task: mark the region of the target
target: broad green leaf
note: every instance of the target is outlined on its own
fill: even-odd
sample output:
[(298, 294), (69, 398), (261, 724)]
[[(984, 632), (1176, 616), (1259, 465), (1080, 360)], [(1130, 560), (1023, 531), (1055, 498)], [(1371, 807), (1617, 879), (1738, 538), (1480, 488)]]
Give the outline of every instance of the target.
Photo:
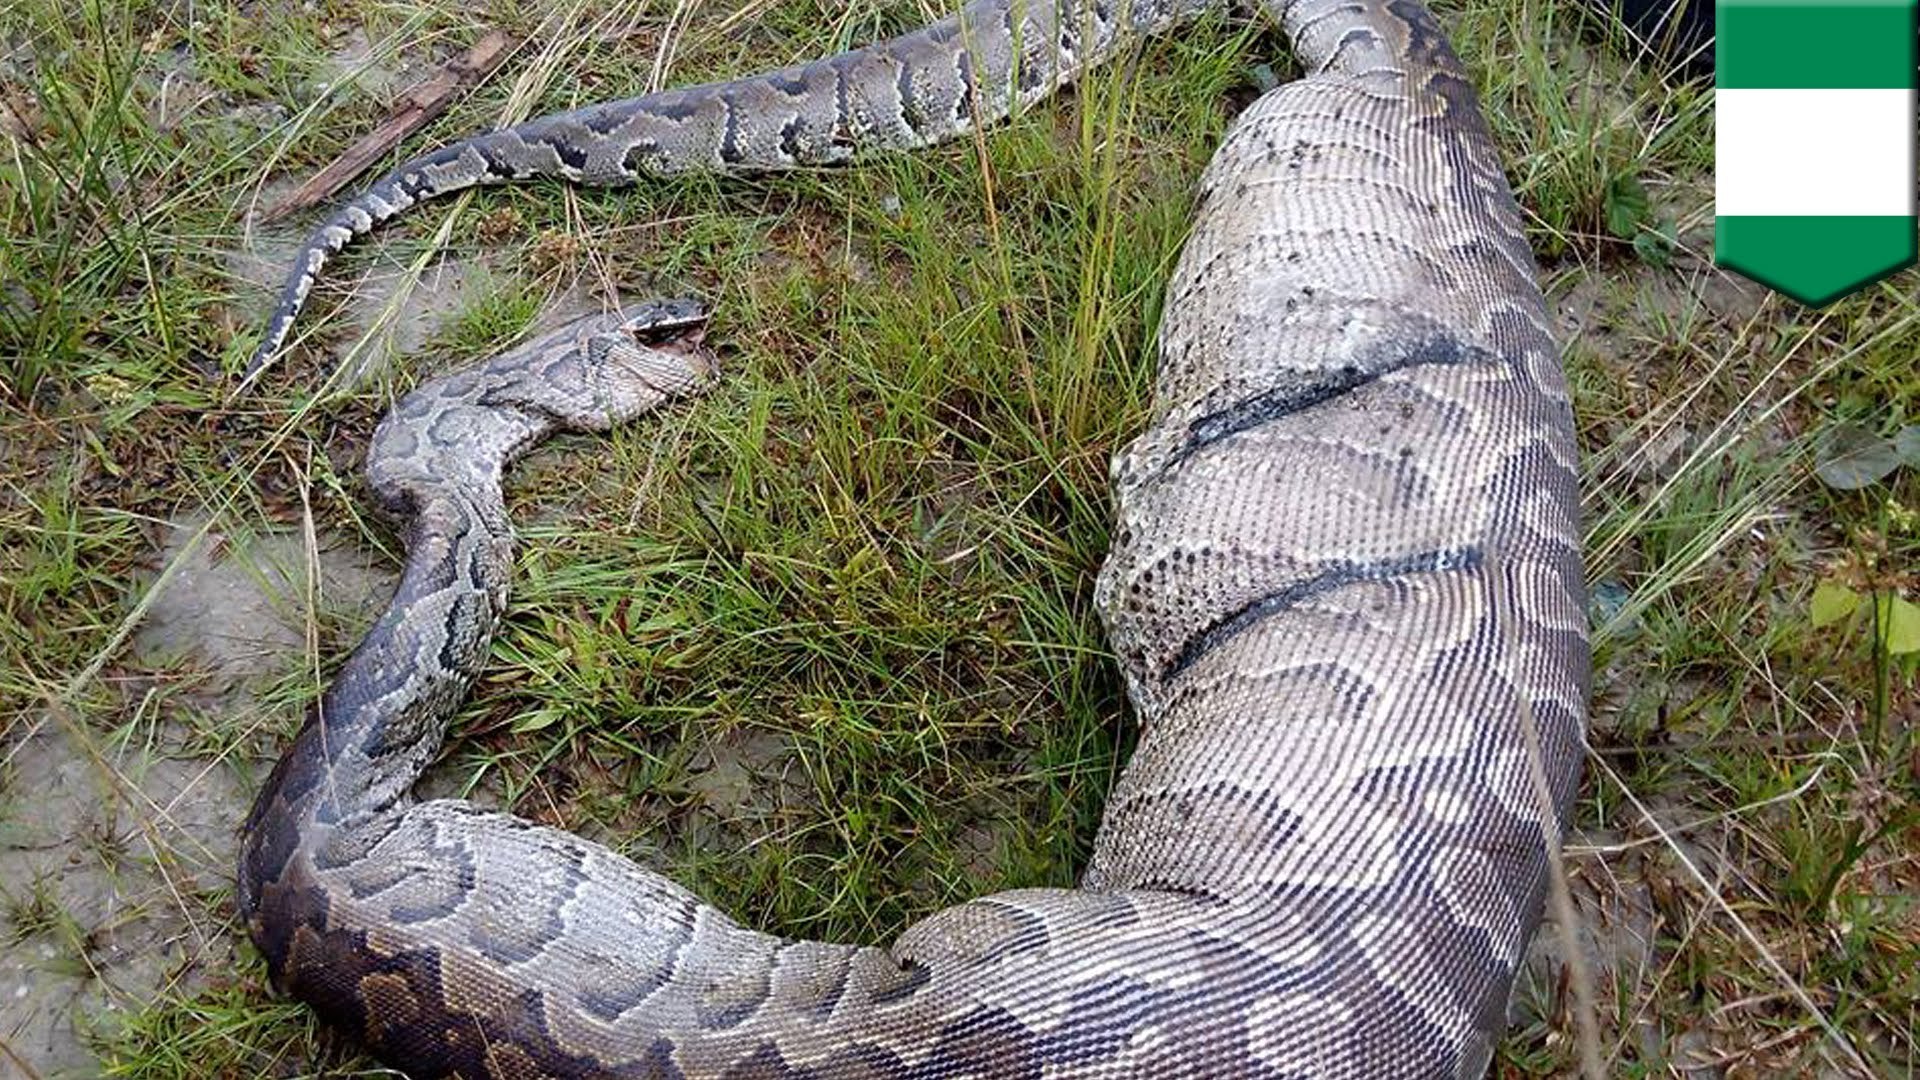
[(1613, 178), (1608, 184), (1605, 199), (1605, 209), (1609, 231), (1616, 237), (1625, 240), (1633, 240), (1646, 228), (1653, 226), (1654, 215), (1646, 190), (1635, 175), (1623, 174)]
[(1817, 475), (1831, 487), (1844, 490), (1854, 490), (1866, 487), (1893, 472), (1902, 463), (1892, 441), (1878, 436), (1858, 427), (1849, 425), (1835, 429), (1827, 440), (1815, 469)]
[(1859, 593), (1841, 583), (1833, 581), (1822, 581), (1816, 587), (1811, 600), (1810, 613), (1813, 626), (1817, 628), (1828, 626), (1845, 620), (1857, 610), (1862, 598)]
[(1895, 594), (1889, 593), (1881, 597), (1880, 616), (1888, 654), (1896, 656), (1920, 652), (1920, 606)]
[(1637, 255), (1645, 262), (1651, 265), (1664, 268), (1670, 264), (1672, 254), (1677, 247), (1677, 239), (1675, 227), (1671, 221), (1662, 221), (1655, 227), (1643, 228), (1633, 239), (1633, 246)]

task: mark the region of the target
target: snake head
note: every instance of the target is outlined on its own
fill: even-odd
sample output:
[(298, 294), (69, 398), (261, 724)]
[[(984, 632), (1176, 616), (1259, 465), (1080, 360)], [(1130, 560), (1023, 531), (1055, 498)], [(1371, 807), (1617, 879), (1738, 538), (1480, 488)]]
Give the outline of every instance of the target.
[(536, 356), (572, 354), (596, 369), (639, 367), (661, 375), (661, 367), (686, 369), (681, 374), (701, 382), (715, 373), (716, 363), (702, 344), (707, 312), (698, 301), (685, 298), (651, 299), (575, 320), (541, 341), (522, 348)]
[[(717, 374), (717, 362), (702, 343), (707, 314), (701, 303), (688, 299), (653, 299), (575, 320), (555, 333), (493, 362), (503, 372), (540, 372), (531, 381), (512, 376), (515, 393), (539, 401), (541, 411), (563, 426), (599, 430), (643, 414), (667, 399), (699, 390)], [(506, 398), (495, 392), (488, 400), (502, 404)]]
[[(624, 378), (649, 374), (683, 390), (713, 375), (717, 366), (702, 343), (708, 313), (698, 301), (684, 298), (649, 299), (608, 311), (581, 316), (492, 360), (485, 366), (503, 378), (513, 372), (539, 370), (534, 382), (557, 379), (552, 364), (580, 364), (583, 370)], [(494, 404), (506, 401), (497, 385), (485, 395)], [(574, 410), (557, 402), (549, 405), (562, 418)], [(627, 415), (626, 406), (615, 409), (616, 414)], [(509, 378), (505, 381), (519, 385), (521, 380)], [(548, 393), (526, 390), (544, 398)]]

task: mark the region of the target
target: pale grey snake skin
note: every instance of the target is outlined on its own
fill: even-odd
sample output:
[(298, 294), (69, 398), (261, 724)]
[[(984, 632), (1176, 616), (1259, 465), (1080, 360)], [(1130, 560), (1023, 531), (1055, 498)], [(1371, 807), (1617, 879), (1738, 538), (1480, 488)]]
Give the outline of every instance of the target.
[[(1016, 889), (926, 917), (886, 949), (785, 940), (743, 928), (670, 881), (578, 837), (456, 802), (412, 802), (408, 793), (481, 664), (507, 594), (510, 535), (499, 491), (504, 464), (552, 429), (606, 428), (705, 382), (709, 367), (696, 348), (656, 340), (697, 323), (697, 312), (670, 304), (599, 319), (415, 391), (382, 424), (368, 458), (372, 490), (409, 523), (407, 570), (392, 605), (334, 680), (262, 793), (247, 824), (238, 904), (277, 981), (411, 1077), (959, 1077), (1473, 1077), (1486, 1070), (1578, 778), (1588, 672), (1572, 415), (1520, 220), (1468, 82), (1428, 13), (1410, 0), (1272, 2), (1309, 76), (1265, 95), (1238, 119), (1203, 177), (1194, 227), (1167, 289), (1153, 421), (1114, 463), (1118, 521), (1095, 591), (1141, 727), (1078, 889)], [(979, 0), (960, 17), (894, 41), (775, 75), (607, 105), (458, 144), (403, 167), (324, 225), (295, 271), (260, 356), (276, 351), (325, 254), (414, 200), (512, 174), (617, 181), (631, 173), (770, 168), (946, 139), (1042, 94), (1136, 33), (1170, 28), (1208, 3), (1136, 1), (1124, 27), (1105, 4), (1032, 4), (1008, 18), (1003, 0)]]

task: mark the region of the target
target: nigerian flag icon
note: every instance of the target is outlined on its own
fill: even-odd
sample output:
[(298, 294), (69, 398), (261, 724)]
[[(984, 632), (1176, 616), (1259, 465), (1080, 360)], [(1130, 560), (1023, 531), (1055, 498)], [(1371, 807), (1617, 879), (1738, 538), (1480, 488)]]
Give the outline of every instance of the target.
[(1916, 0), (1840, 0), (1836, 1), (1718, 0), (1717, 15), (1716, 90), (1716, 262), (1811, 306), (1824, 305), (1916, 261), (1915, 183)]

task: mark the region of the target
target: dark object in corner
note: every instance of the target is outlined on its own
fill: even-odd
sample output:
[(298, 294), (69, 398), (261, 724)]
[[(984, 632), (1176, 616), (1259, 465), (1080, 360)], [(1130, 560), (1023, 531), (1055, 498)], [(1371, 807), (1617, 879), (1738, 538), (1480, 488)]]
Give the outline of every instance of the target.
[(1684, 80), (1712, 77), (1714, 69), (1715, 0), (1586, 0), (1601, 24), (1639, 61), (1665, 70), (1672, 78)]

